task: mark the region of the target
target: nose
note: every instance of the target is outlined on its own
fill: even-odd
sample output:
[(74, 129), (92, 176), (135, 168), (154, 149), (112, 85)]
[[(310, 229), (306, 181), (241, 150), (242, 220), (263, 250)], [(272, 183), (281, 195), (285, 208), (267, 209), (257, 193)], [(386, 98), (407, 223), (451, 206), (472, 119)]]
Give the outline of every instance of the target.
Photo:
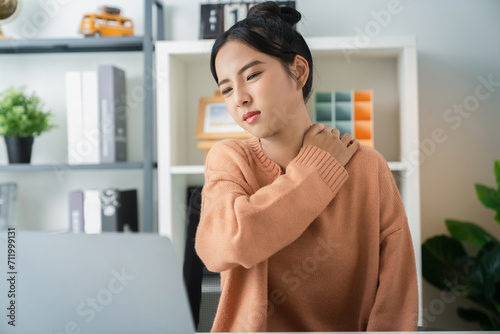
[(235, 90), (234, 95), (235, 93), (236, 101), (236, 106), (241, 108), (242, 107), (246, 107), (251, 101), (251, 97), (249, 93), (244, 89), (239, 88), (239, 89), (234, 88)]

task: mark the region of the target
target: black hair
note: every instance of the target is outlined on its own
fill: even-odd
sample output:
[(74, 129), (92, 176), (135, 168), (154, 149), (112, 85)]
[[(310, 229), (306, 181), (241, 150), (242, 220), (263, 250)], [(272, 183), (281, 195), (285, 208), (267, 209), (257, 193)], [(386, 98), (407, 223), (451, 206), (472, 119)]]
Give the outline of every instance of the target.
[(250, 9), (246, 18), (236, 23), (232, 27), (217, 38), (212, 49), (210, 61), (211, 72), (216, 82), (218, 82), (218, 78), (215, 67), (215, 59), (221, 47), (227, 42), (231, 40), (237, 40), (246, 44), (256, 50), (279, 59), (288, 74), (296, 81), (288, 66), (293, 63), (296, 55), (300, 55), (308, 62), (309, 70), (309, 74), (305, 84), (302, 89), (304, 101), (307, 101), (311, 94), (313, 77), (312, 73), (313, 63), (312, 56), (308, 46), (301, 34), (295, 30), (295, 24), (301, 20), (301, 14), (293, 8), (280, 6), (278, 2), (270, 1), (257, 4)]

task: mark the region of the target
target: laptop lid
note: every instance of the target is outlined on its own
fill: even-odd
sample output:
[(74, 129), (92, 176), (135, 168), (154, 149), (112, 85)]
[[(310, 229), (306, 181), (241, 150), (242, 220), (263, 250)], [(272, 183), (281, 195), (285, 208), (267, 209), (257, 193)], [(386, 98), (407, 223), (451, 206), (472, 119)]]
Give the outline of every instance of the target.
[(152, 333), (168, 333), (191, 334), (195, 332), (180, 268), (175, 257), (173, 246), (168, 238), (153, 234), (125, 233), (84, 234), (56, 233), (17, 230), (9, 234), (6, 230), (0, 232), (0, 306), (1, 312), (0, 333), (42, 333), (46, 334), (75, 333)]

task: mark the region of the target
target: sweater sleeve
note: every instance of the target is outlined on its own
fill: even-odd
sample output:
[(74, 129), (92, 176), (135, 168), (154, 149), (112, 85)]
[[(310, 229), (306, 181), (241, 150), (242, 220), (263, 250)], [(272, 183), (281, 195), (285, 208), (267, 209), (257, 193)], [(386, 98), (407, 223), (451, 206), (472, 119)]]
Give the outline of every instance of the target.
[(380, 157), (379, 168), (380, 232), (379, 275), (379, 281), (374, 305), (371, 311), (366, 331), (416, 331), (418, 326), (418, 285), (414, 250), (405, 210), (397, 187), (391, 172), (384, 159)]
[(309, 225), (326, 207), (335, 196), (347, 178), (347, 172), (329, 153), (311, 145), (303, 146), (298, 154), (288, 165), (285, 174), (279, 176), (269, 185), (256, 190), (254, 171), (248, 158), (236, 149), (222, 142), (213, 146), (206, 159), (205, 184), (203, 188), (201, 215), (196, 237), (195, 247), (198, 254), (209, 270), (217, 272), (224, 271), (239, 265), (250, 268), (266, 259), (298, 238)]

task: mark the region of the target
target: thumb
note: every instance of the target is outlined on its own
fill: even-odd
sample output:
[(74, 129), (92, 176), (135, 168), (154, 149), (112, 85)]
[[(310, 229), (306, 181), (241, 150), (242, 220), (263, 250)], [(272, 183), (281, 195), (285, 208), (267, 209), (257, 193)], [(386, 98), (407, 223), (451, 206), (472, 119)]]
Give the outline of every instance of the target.
[(308, 131), (308, 134), (314, 136), (318, 134), (319, 133), (324, 130), (325, 126), (324, 124), (320, 124), (316, 123), (312, 125)]

